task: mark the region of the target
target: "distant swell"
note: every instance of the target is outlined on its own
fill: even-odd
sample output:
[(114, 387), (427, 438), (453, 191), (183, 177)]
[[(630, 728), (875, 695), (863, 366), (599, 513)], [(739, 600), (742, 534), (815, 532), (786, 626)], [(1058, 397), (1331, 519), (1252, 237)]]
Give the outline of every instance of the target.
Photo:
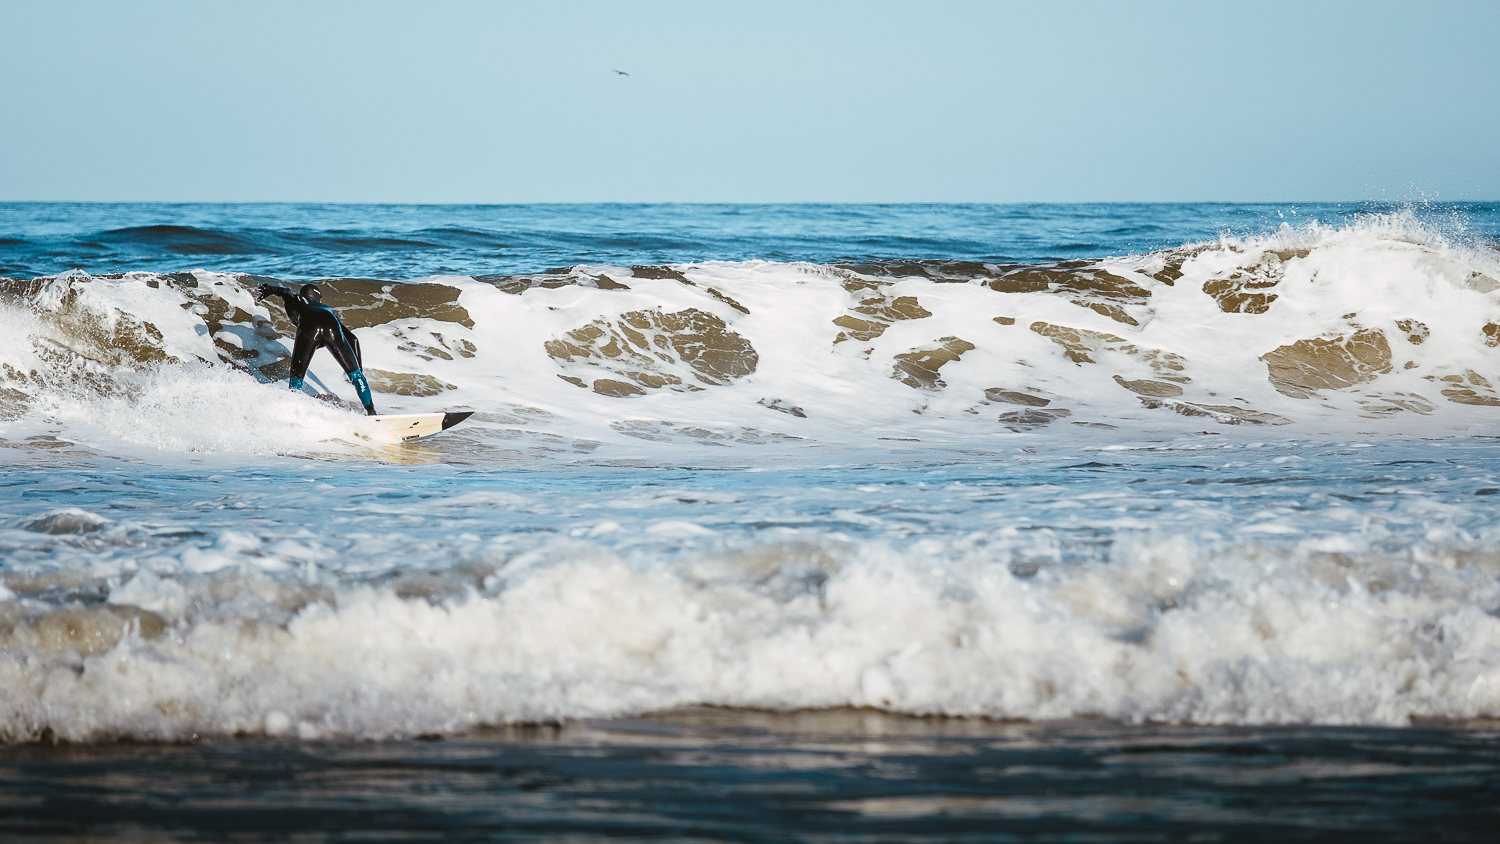
[(148, 226), (113, 230), (99, 234), (95, 240), (131, 248), (151, 250), (164, 250), (175, 254), (190, 255), (214, 255), (253, 254), (271, 251), (256, 243), (254, 238), (179, 226)]
[(364, 206), (247, 204), (203, 205), (0, 203), (0, 275), (43, 276), (79, 269), (95, 274), (140, 271), (167, 273), (199, 269), (293, 278), (340, 276), (405, 280), (438, 275), (509, 275), (582, 264), (632, 265), (767, 260), (824, 264), (900, 260), (1034, 263), (1147, 253), (1227, 235), (1243, 239), (1273, 232), (1283, 223), (1316, 220), (1336, 229), (1380, 217), (1408, 216), (1452, 234), (1495, 232), (1497, 215), (1490, 206), (1292, 205), (669, 205)]
[[(153, 254), (159, 251), (180, 255), (278, 255), (314, 251), (362, 251), (431, 249), (446, 245), (416, 238), (374, 237), (341, 234), (337, 232), (283, 231), (244, 229), (233, 232), (214, 231), (182, 226), (148, 226), (110, 230), (82, 242), (97, 241), (113, 245), (122, 250)], [(477, 238), (467, 238), (471, 244)]]

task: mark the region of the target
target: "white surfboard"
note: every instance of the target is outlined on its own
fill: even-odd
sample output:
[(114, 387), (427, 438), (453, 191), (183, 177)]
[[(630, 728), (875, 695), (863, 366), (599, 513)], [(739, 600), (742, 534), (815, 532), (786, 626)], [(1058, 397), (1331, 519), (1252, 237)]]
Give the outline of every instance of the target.
[(416, 414), (378, 415), (360, 420), (360, 428), (374, 437), (386, 437), (395, 442), (405, 442), (431, 436), (455, 426), (472, 415), (472, 411), (466, 412), (445, 412)]

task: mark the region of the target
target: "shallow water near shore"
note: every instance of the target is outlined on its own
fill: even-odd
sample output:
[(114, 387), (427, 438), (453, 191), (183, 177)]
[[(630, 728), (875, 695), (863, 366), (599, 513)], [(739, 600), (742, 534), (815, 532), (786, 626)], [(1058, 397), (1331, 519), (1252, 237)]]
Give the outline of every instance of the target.
[(1002, 723), (975, 719), (910, 718), (863, 709), (780, 713), (691, 708), (646, 717), (485, 730), (454, 739), (398, 742), (336, 742), (257, 738), (204, 740), (172, 745), (21, 746), (0, 749), (0, 828), (10, 840), (286, 840), (433, 840), (876, 841), (1289, 840), (1478, 841), (1493, 832), (1500, 767), (1500, 735), (1493, 726), (1376, 728), (1125, 726), (1108, 722)]
[(1500, 470), (1489, 439), (1337, 441), (1198, 436), (1123, 447), (1116, 437), (1017, 454), (936, 454), (903, 448), (842, 465), (811, 463), (794, 449), (757, 462), (674, 454), (660, 462), (539, 464), (503, 474), (475, 468), (458, 438), (425, 446), (435, 462), (417, 464), (200, 458), (161, 467), (43, 449), (14, 462), (5, 480), (15, 527), (0, 533), (7, 557), (8, 728), (12, 738), (179, 740), (193, 734), (257, 733), (378, 738), (467, 731), (478, 725), (632, 714), (690, 704), (782, 708), (863, 705), (909, 714), (1229, 723), (1407, 724), (1414, 719), (1469, 719), (1493, 714), (1493, 608), (1500, 601), (1491, 499)]

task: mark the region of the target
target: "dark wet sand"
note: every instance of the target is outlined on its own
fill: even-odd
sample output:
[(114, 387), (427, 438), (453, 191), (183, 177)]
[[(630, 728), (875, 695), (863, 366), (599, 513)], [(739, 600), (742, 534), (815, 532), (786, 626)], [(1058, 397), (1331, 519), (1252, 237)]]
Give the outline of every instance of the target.
[(0, 746), (0, 839), (11, 841), (517, 841), (522, 840), (777, 841), (1493, 841), (1500, 832), (1500, 729), (1492, 725), (1386, 728), (1129, 726), (1106, 722), (1016, 723), (902, 717), (852, 710), (784, 714), (698, 708), (633, 719), (489, 730), (455, 739), (378, 742), (215, 739), (188, 745)]

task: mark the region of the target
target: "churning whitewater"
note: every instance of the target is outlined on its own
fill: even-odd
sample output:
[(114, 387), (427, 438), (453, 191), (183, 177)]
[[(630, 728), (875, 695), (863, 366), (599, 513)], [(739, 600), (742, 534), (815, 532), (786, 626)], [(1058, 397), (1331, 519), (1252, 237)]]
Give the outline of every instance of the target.
[(353, 390), (329, 356), (316, 357), (303, 393), (285, 389), (292, 325), (252, 297), (266, 276), (226, 271), (63, 273), (0, 279), (0, 739), (94, 740), (245, 733), (378, 737), (460, 732), (484, 724), (629, 714), (692, 704), (779, 709), (862, 705), (902, 713), (1037, 719), (1087, 717), (1203, 723), (1369, 723), (1500, 717), (1500, 533), (1490, 497), (1500, 493), (1500, 255), (1482, 238), (1454, 235), (1404, 211), (1108, 257), (1018, 262), (961, 259), (593, 263), (536, 273), (433, 275), (415, 281), (320, 278), (325, 300), (357, 334), (381, 412), (476, 411), (467, 424), (415, 445), (387, 445), (361, 431)]

